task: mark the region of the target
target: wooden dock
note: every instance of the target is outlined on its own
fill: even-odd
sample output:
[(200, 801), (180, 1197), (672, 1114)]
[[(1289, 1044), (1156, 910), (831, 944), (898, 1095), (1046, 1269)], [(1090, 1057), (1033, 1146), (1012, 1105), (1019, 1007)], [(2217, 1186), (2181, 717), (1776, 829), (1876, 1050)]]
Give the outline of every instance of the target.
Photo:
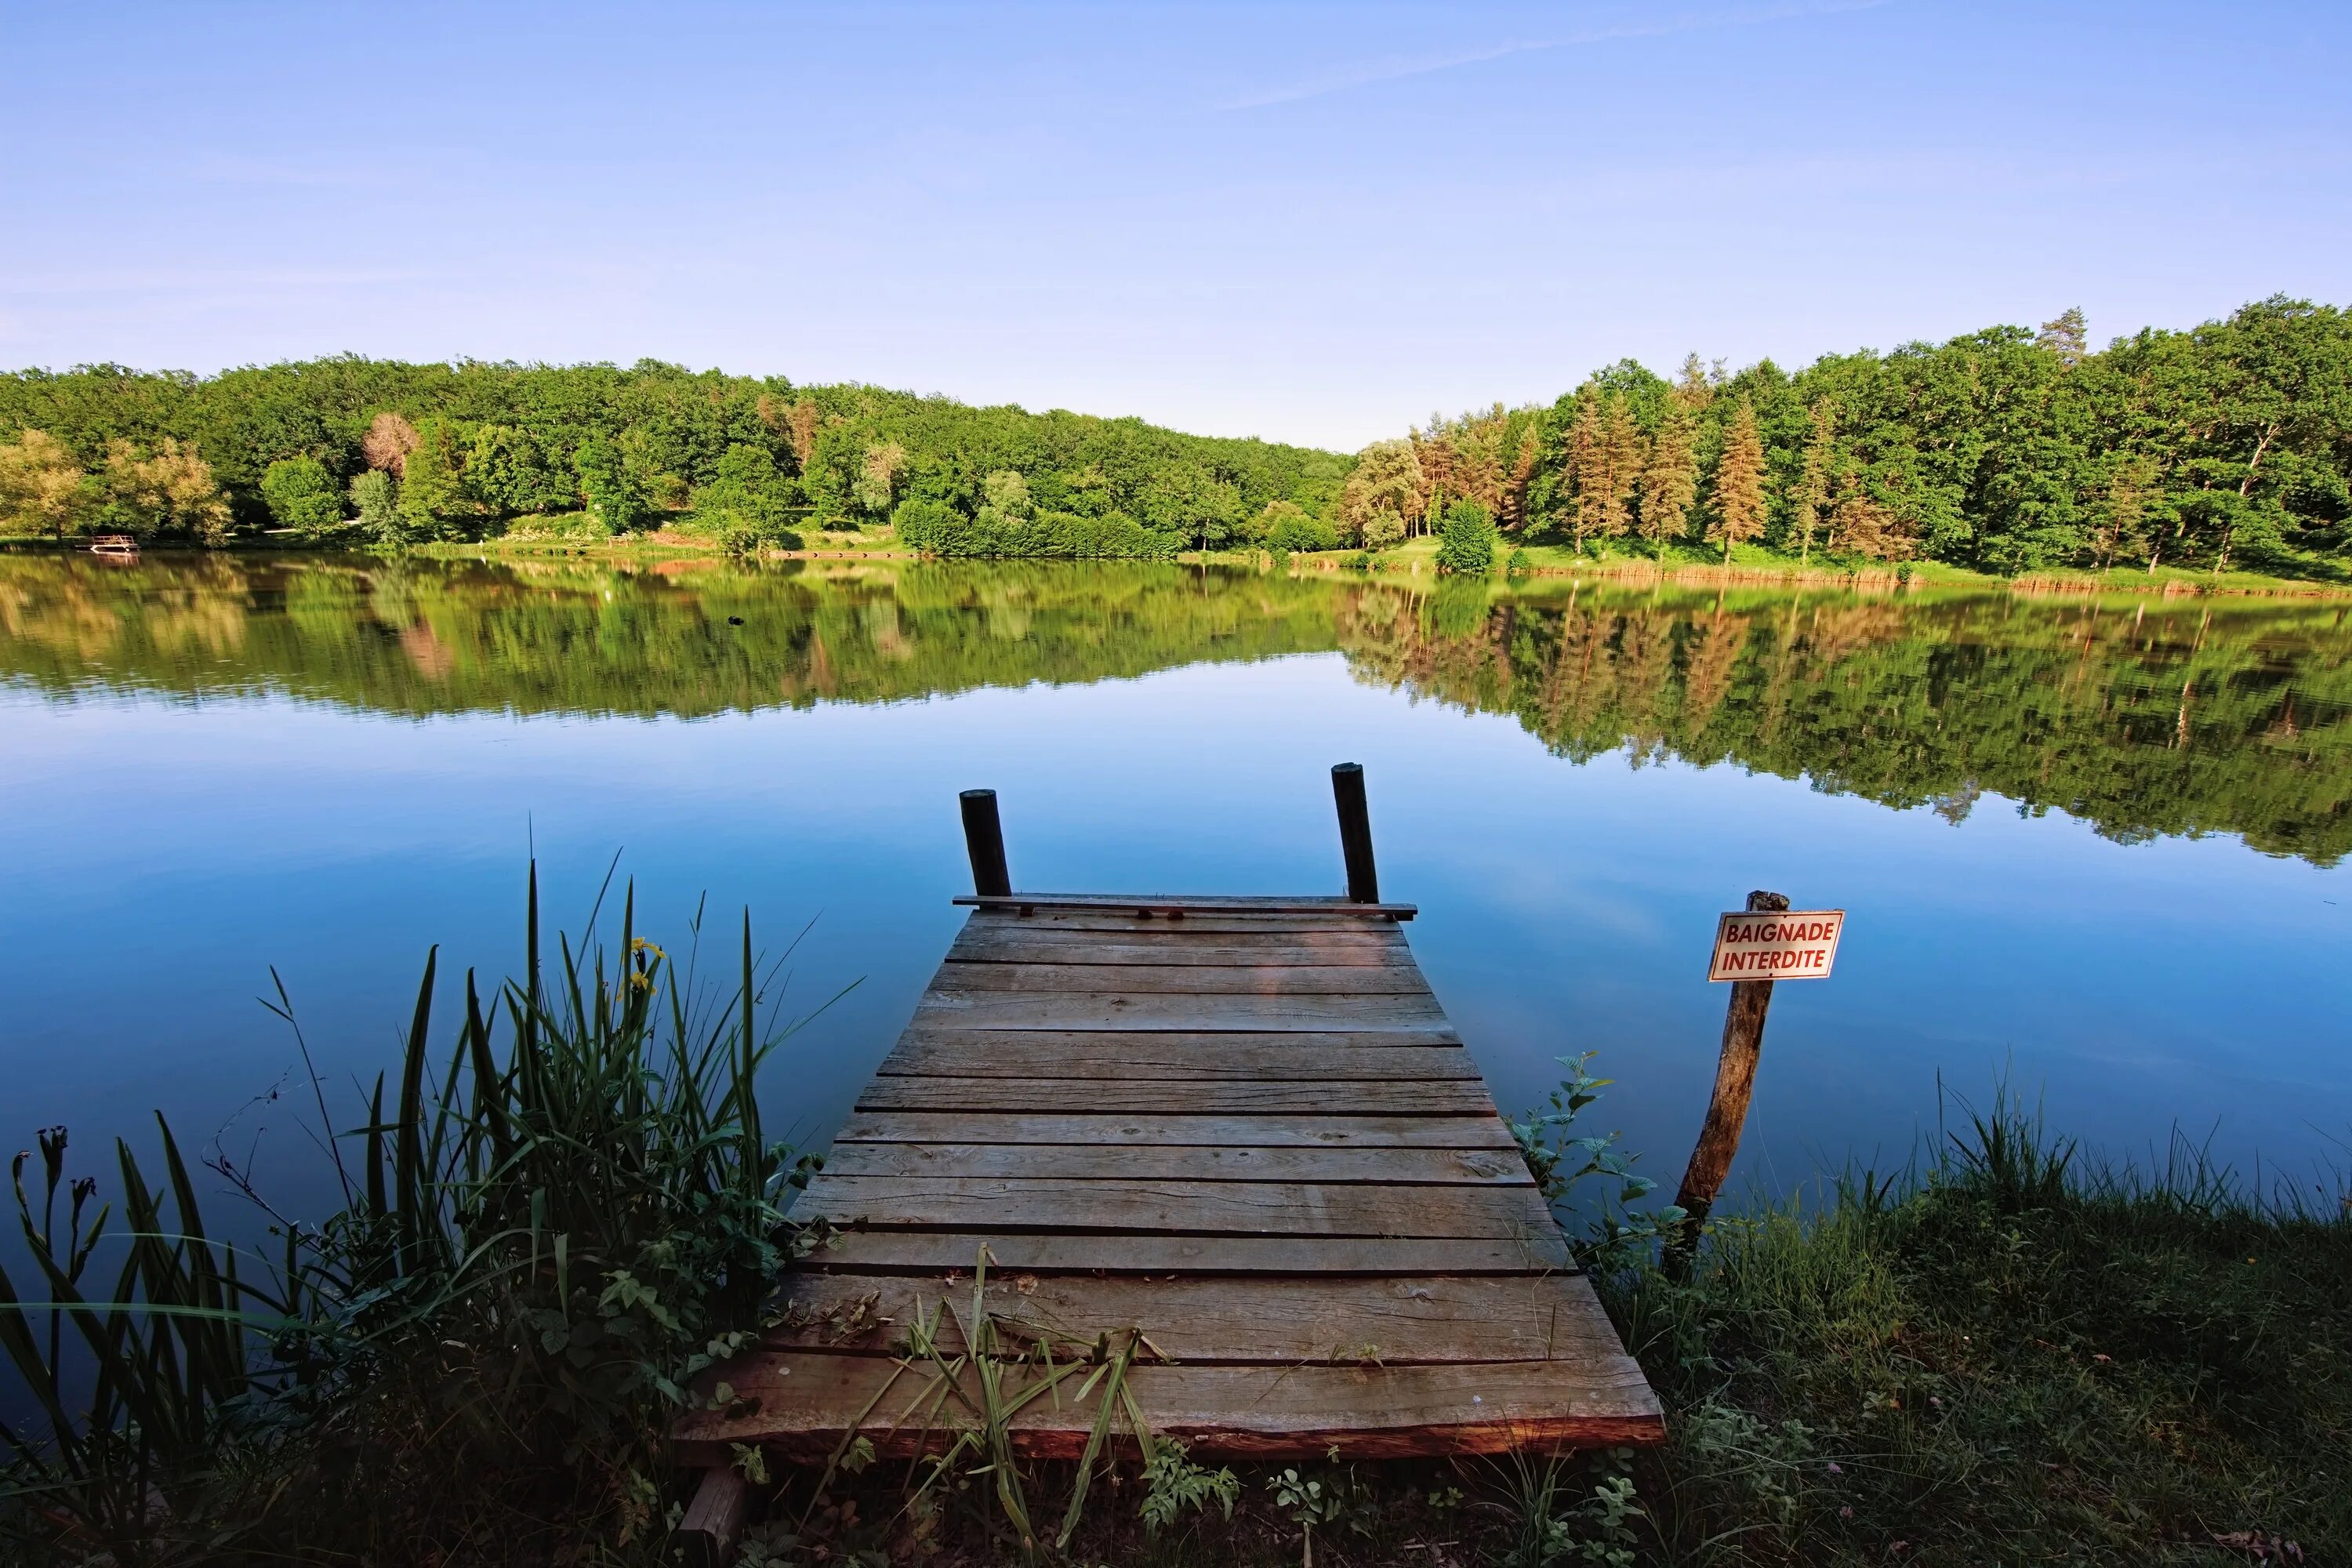
[[(734, 1402), (681, 1421), (688, 1460), (719, 1464), (737, 1442), (821, 1461), (856, 1431), (886, 1455), (937, 1451), (935, 1373), (905, 1353), (911, 1324), (936, 1321), (953, 1339), (943, 1297), (966, 1310), (984, 1247), (987, 1303), (1002, 1344), (1056, 1346), (1059, 1357), (1129, 1345), (1126, 1382), (1145, 1425), (1208, 1456), (1377, 1458), (1649, 1443), (1664, 1436), (1661, 1408), (1570, 1258), (1469, 1052), (1422, 975), (1401, 929), (1412, 908), (1379, 902), (1358, 775), (1339, 786), (1352, 898), (1257, 899), (1012, 894), (990, 798), (972, 831), (977, 906), (793, 1214), (840, 1232), (786, 1282), (783, 1324), (703, 1384), (729, 1384)], [(1075, 1458), (1095, 1422), (1093, 1401), (1037, 1399), (1013, 1423), (1016, 1447), (1045, 1457)]]

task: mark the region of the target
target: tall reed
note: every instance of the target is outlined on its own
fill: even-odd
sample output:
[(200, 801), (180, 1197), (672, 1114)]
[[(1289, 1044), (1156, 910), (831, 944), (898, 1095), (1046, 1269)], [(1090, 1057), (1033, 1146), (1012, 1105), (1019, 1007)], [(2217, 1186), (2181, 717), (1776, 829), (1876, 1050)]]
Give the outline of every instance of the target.
[[(435, 1045), (437, 953), (428, 954), (396, 1073), (376, 1078), (359, 1126), (324, 1131), (341, 1206), (317, 1225), (272, 1214), (284, 1254), (259, 1269), (206, 1235), (184, 1161), (163, 1128), (170, 1222), (127, 1147), (120, 1150), (124, 1223), (86, 1215), (96, 1184), (72, 1181), (63, 1228), (53, 1219), (66, 1153), (62, 1131), (41, 1141), (47, 1185), (37, 1205), (18, 1176), (18, 1205), (40, 1289), (23, 1292), (0, 1271), (0, 1346), (32, 1392), (46, 1435), (15, 1435), (0, 1538), (41, 1547), (100, 1543), (121, 1562), (158, 1560), (228, 1533), (282, 1550), (410, 1553), (494, 1529), (510, 1540), (562, 1521), (628, 1543), (661, 1527), (660, 1434), (695, 1371), (741, 1345), (793, 1245), (782, 1210), (813, 1165), (765, 1139), (755, 1089), (761, 1064), (794, 1028), (763, 994), (747, 913), (728, 989), (697, 982), (701, 910), (683, 964), (636, 931), (633, 887), (625, 893), (618, 949), (559, 935), (555, 964), (543, 962), (536, 864), (529, 879), (525, 973), (485, 997), (469, 971), (457, 1026)], [(100, 1296), (87, 1288), (97, 1256), (119, 1246), (124, 1259)], [(282, 985), (274, 1006), (310, 1056)], [(244, 1171), (215, 1165), (267, 1208)]]

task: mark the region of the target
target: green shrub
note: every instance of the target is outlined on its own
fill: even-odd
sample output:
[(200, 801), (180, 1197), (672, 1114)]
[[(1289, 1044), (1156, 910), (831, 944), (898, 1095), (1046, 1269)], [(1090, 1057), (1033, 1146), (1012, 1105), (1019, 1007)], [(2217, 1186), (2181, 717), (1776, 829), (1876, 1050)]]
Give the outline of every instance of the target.
[(331, 475), (319, 461), (304, 456), (271, 463), (260, 482), (264, 499), (277, 524), (305, 540), (313, 540), (340, 527), (343, 521), (343, 498)]
[(1276, 519), (1265, 539), (1269, 548), (1286, 552), (1309, 552), (1331, 550), (1338, 547), (1337, 532), (1328, 522), (1312, 517), (1295, 508), (1291, 511)]
[(1482, 504), (1461, 499), (1447, 507), (1441, 531), (1437, 561), (1440, 570), (1483, 574), (1491, 569), (1496, 547), (1496, 531), (1491, 511)]
[(970, 516), (941, 501), (913, 499), (899, 505), (893, 516), (899, 541), (909, 549), (943, 558), (1162, 559), (1174, 554), (1178, 542), (1171, 536), (1153, 531), (1126, 514), (1115, 511), (1097, 516), (1049, 510), (1024, 516), (987, 504)]

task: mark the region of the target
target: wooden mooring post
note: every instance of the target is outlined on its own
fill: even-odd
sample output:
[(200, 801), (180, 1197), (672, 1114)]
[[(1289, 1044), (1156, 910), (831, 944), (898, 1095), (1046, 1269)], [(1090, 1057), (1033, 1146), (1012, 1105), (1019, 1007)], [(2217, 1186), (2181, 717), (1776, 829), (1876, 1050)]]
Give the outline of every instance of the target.
[[(1775, 984), (1770, 978), (1733, 983), (1709, 1110), (1675, 1202), (1686, 1216), (1665, 1249), (1664, 1261), (1670, 1278), (1685, 1279), (1692, 1265), (1699, 1234), (1726, 1178), (1739, 1142), (1750, 1102), (1765, 1024)], [(1778, 892), (1757, 890), (1749, 892), (1745, 907), (1751, 914), (1788, 911), (1791, 900)]]
[(1360, 763), (1345, 763), (1333, 765), (1331, 775), (1345, 860), (1349, 899), (1352, 903), (1379, 904), (1378, 879), (1370, 825), (1363, 770)]
[(1012, 890), (995, 790), (972, 789), (961, 792), (960, 804), (976, 894), (983, 897), (1009, 895)]

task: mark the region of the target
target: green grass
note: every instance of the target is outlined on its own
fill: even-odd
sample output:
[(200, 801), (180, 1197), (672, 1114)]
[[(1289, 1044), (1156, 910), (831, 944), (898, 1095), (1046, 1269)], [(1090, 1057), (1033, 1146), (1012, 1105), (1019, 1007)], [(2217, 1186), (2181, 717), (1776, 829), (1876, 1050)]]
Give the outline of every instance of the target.
[(2213, 1563), (2217, 1541), (2291, 1540), (2314, 1562), (2343, 1561), (2352, 1545), (2352, 1227), (2340, 1214), (2276, 1215), (2234, 1196), (2105, 1179), (2024, 1193), (1970, 1172), (1879, 1203), (1850, 1188), (1816, 1214), (1782, 1208), (1718, 1228), (1707, 1270), (1686, 1290), (1642, 1268), (1614, 1280), (1612, 1306), (1673, 1414), (1671, 1445), (1638, 1468), (1657, 1529), (1656, 1559), (1670, 1562)]
[[(688, 945), (677, 963), (635, 931), (633, 898), (624, 895), (616, 948), (558, 946), (543, 963), (533, 873), (524, 976), (484, 997), (468, 973), (455, 1027), (435, 1028), (436, 964), (429, 957), (395, 1072), (340, 1113), (319, 1093), (318, 1129), (341, 1205), (324, 1223), (277, 1219), (279, 1257), (258, 1260), (206, 1237), (194, 1185), (165, 1129), (168, 1210), (122, 1149), (123, 1223), (89, 1210), (91, 1189), (67, 1178), (63, 1139), (44, 1139), (41, 1194), (16, 1187), (35, 1276), (22, 1285), (0, 1275), (0, 1353), (33, 1394), (46, 1429), (15, 1435), (0, 1473), (0, 1556), (13, 1563), (546, 1561), (580, 1546), (648, 1561), (667, 1530), (663, 1430), (694, 1373), (743, 1344), (789, 1252), (782, 1208), (806, 1172), (764, 1138), (752, 1084), (781, 1036), (744, 920), (740, 947), (706, 986)], [(68, 1223), (51, 1223), (63, 1187)]]
[[(1005, 1441), (1011, 1414), (1065, 1377), (1068, 1397), (1124, 1409), (1116, 1355), (1048, 1373), (1007, 1352), (957, 1404), (967, 1358), (919, 1333), (915, 1376), (937, 1382), (939, 1425), (960, 1440), (944, 1460), (887, 1468), (848, 1447), (831, 1468), (763, 1476), (748, 1563), (1231, 1563), (1585, 1565), (2194, 1564), (2352, 1562), (2352, 1199), (2339, 1184), (2256, 1193), (2183, 1146), (2160, 1173), (2097, 1166), (2004, 1099), (1895, 1178), (1852, 1173), (1801, 1200), (1717, 1215), (1687, 1282), (1668, 1279), (1636, 1215), (1642, 1184), (1568, 1125), (1601, 1086), (1579, 1061), (1557, 1114), (1529, 1131), (1579, 1152), (1548, 1188), (1566, 1206), (1583, 1171), (1617, 1226), (1568, 1215), (1619, 1329), (1668, 1407), (1665, 1447), (1564, 1458), (1212, 1468), (1163, 1443), (1150, 1468), (1024, 1462)], [(47, 1417), (0, 1471), (0, 1551), (11, 1563), (672, 1563), (682, 1485), (659, 1436), (694, 1373), (743, 1342), (791, 1249), (780, 1208), (802, 1173), (762, 1136), (750, 1088), (776, 1036), (746, 930), (715, 988), (636, 935), (625, 900), (613, 961), (564, 943), (542, 963), (534, 897), (526, 975), (484, 1001), (468, 977), (456, 1027), (436, 1030), (430, 963), (399, 1061), (329, 1142), (344, 1205), (324, 1226), (283, 1225), (271, 1260), (207, 1239), (190, 1174), (167, 1137), (162, 1184), (121, 1155), (121, 1219), (99, 1213), (51, 1135), (20, 1198), (38, 1283), (0, 1280), (0, 1349)], [(990, 1350), (978, 1304), (953, 1342)]]
[[(2352, 1208), (2341, 1187), (2255, 1194), (2184, 1147), (2161, 1173), (2095, 1167), (2004, 1100), (1966, 1123), (1927, 1166), (1890, 1180), (1853, 1173), (1814, 1197), (1717, 1221), (1692, 1281), (1674, 1284), (1640, 1248), (1601, 1249), (1603, 1297), (1668, 1408), (1670, 1440), (1662, 1449), (1544, 1464), (1470, 1460), (1374, 1466), (1236, 1467), (1241, 1499), (1230, 1520), (1204, 1508), (1157, 1536), (1141, 1524), (1139, 1489), (1102, 1489), (1068, 1561), (1164, 1567), (1299, 1563), (1309, 1513), (1297, 1500), (1307, 1479), (1323, 1489), (1313, 1556), (1318, 1563), (1669, 1564), (2204, 1564), (2352, 1561)], [(903, 1479), (871, 1473), (812, 1507), (804, 1479), (787, 1482), (803, 1563), (819, 1550), (898, 1562), (929, 1541), (954, 1562), (995, 1561), (942, 1514), (908, 1507)], [(1035, 1466), (1029, 1485), (1048, 1498), (1067, 1474)]]

